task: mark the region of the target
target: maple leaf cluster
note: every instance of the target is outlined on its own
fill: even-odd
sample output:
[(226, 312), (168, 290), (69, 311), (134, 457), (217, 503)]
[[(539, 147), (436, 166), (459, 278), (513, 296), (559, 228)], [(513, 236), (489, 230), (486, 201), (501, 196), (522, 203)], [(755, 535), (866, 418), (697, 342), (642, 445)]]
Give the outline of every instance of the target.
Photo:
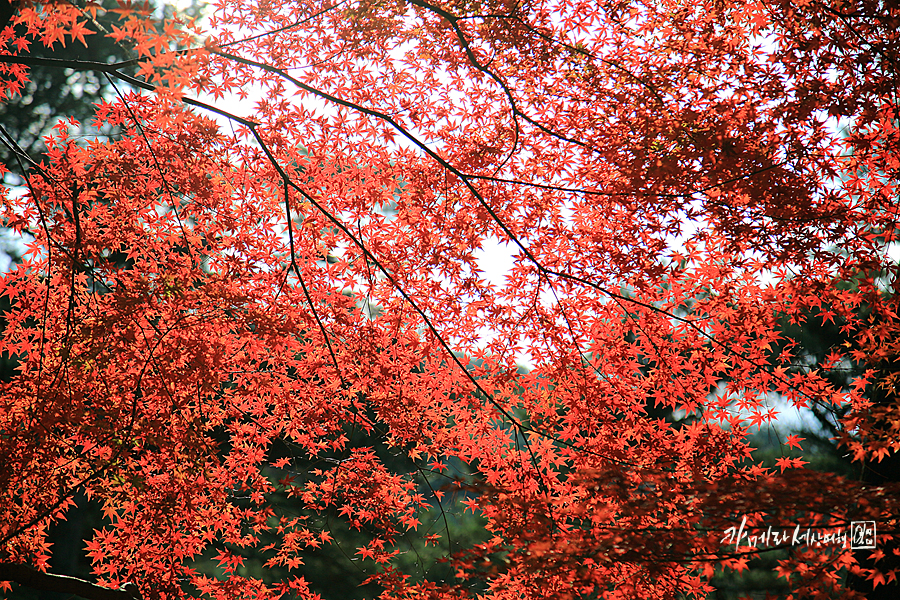
[[(305, 555), (334, 540), (324, 521), (337, 518), (366, 537), (354, 551), (389, 598), (664, 598), (708, 594), (716, 572), (744, 570), (759, 550), (723, 545), (723, 531), (749, 516), (752, 527), (845, 527), (852, 521), (877, 521), (881, 547), (869, 556), (845, 547), (782, 546), (778, 570), (794, 596), (855, 597), (853, 577), (881, 587), (897, 581), (897, 481), (867, 482), (807, 471), (798, 434), (785, 436), (786, 453), (770, 469), (755, 460), (747, 437), (773, 426), (780, 409), (836, 411), (841, 443), (864, 465), (892, 459), (899, 450), (896, 365), (900, 352), (896, 261), (900, 159), (900, 13), (892, 3), (873, 0), (774, 1), (376, 0), (211, 2), (204, 21), (164, 17), (140, 3), (119, 3), (120, 26), (95, 32), (94, 4), (25, 2), (0, 36), (0, 97), (17, 95), (34, 65), (95, 71), (134, 87), (96, 104), (95, 126), (118, 129), (116, 137), (80, 137), (79, 123), (60, 121), (40, 158), (18, 153), (21, 170), (2, 190), (4, 224), (27, 240), (24, 261), (0, 279), (0, 292), (9, 302), (0, 351), (19, 362), (14, 378), (0, 387), (0, 577), (17, 564), (47, 572), (49, 526), (65, 518), (77, 494), (102, 507), (105, 520), (86, 545), (99, 589), (136, 584), (142, 599), (315, 597), (301, 571)], [(484, 519), (486, 539), (445, 556), (457, 575), (446, 581), (417, 580), (400, 568), (403, 541), (414, 535), (441, 548), (441, 535), (421, 525), (447, 494)], [(39, 58), (25, 52), (33, 45), (89, 43), (90, 35), (109, 35), (134, 57), (116, 65)], [(813, 360), (784, 331), (815, 319), (838, 326), (843, 340)], [(487, 277), (484, 248), (500, 243), (513, 255), (503, 280)], [(248, 554), (261, 559), (264, 576), (245, 567)], [(852, 367), (858, 371), (843, 384), (829, 374)], [(256, 97), (235, 110), (221, 100)]]

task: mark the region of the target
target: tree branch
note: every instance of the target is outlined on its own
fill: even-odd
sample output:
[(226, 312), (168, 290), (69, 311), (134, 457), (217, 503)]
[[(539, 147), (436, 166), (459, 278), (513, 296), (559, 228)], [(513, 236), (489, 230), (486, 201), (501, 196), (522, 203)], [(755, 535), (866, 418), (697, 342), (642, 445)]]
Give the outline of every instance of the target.
[(127, 583), (118, 589), (102, 587), (82, 579), (42, 572), (23, 564), (7, 563), (0, 563), (0, 581), (11, 581), (34, 589), (75, 595), (88, 600), (140, 600), (141, 596), (135, 584)]
[[(101, 72), (117, 78), (137, 88), (149, 91), (156, 91), (156, 86), (121, 72), (117, 69), (139, 62), (134, 60), (110, 64), (93, 61), (69, 60), (27, 56), (19, 56), (0, 54), (0, 63), (11, 64), (21, 64), (27, 66), (41, 66), (72, 69), (76, 71), (90, 71)], [(211, 105), (191, 98), (184, 97), (180, 100), (185, 104), (213, 112), (235, 121), (247, 127), (254, 127), (256, 123), (223, 110)], [(0, 0), (0, 10), (4, 1)]]

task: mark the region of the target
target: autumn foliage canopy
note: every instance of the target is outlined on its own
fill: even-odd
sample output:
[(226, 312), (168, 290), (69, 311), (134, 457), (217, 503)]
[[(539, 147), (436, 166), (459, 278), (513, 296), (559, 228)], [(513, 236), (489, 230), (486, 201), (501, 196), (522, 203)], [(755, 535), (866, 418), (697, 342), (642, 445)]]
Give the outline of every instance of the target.
[[(99, 27), (97, 3), (23, 1), (0, 36), (0, 94), (13, 97), (36, 65), (102, 73), (119, 91), (96, 106), (95, 123), (59, 122), (42, 157), (22, 153), (2, 192), (3, 222), (28, 244), (23, 261), (0, 279), (0, 292), (9, 300), (0, 352), (19, 361), (15, 377), (0, 388), (0, 564), (45, 572), (51, 552), (46, 535), (80, 496), (103, 508), (104, 524), (86, 544), (98, 587), (135, 583), (142, 599), (311, 597), (301, 571), (305, 554), (334, 541), (319, 517), (328, 514), (368, 537), (349, 551), (389, 598), (667, 598), (708, 593), (714, 573), (745, 569), (754, 551), (722, 543), (723, 531), (748, 516), (750, 525), (845, 527), (852, 519), (878, 522), (879, 550), (788, 545), (777, 568), (795, 596), (855, 596), (850, 579), (877, 588), (896, 581), (890, 537), (900, 515), (896, 490), (806, 469), (801, 439), (774, 427), (786, 452), (773, 469), (754, 459), (747, 437), (787, 411), (816, 408), (840, 414), (841, 447), (862, 465), (888, 460), (900, 449), (900, 415), (891, 368), (900, 356), (896, 255), (900, 158), (900, 11), (889, 1), (623, 0), (219, 0), (195, 20), (120, 1), (115, 27)], [(79, 45), (106, 34), (133, 58), (114, 64), (35, 58), (36, 46)], [(454, 578), (414, 577), (398, 566), (407, 538), (446, 550)], [(453, 501), (484, 520), (484, 541), (451, 549), (452, 527), (422, 525)], [(824, 355), (806, 356), (785, 330), (812, 322), (838, 325), (842, 337)], [(485, 248), (499, 245), (513, 256), (503, 280), (487, 278)], [(855, 374), (846, 386), (827, 375), (842, 368)], [(263, 562), (262, 576), (244, 568), (248, 554)]]

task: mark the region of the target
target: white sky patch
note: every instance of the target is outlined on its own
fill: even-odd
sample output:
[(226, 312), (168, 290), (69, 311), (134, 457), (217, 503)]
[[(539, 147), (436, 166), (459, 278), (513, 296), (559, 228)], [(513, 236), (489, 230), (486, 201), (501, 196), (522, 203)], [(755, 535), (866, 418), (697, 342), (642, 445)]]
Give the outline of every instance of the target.
[(514, 258), (517, 248), (513, 245), (502, 241), (492, 236), (485, 239), (480, 249), (475, 252), (478, 267), (484, 274), (484, 279), (500, 290), (506, 285), (506, 280), (514, 265)]

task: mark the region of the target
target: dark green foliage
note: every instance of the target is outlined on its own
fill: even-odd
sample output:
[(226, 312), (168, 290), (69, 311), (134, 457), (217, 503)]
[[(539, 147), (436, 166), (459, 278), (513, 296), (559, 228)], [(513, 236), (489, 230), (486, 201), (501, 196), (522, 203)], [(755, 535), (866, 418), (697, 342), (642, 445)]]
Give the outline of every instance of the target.
[[(103, 74), (87, 71), (79, 72), (53, 67), (36, 66), (30, 70), (29, 79), (21, 93), (0, 104), (0, 123), (9, 137), (29, 156), (38, 161), (42, 152), (45, 148), (43, 138), (58, 120), (73, 117), (85, 126), (89, 125), (93, 115), (93, 103), (116, 92)], [(95, 22), (88, 26), (94, 34), (85, 36), (87, 47), (79, 43), (73, 43), (64, 48), (58, 43), (50, 50), (38, 42), (33, 42), (30, 48), (21, 54), (37, 57), (112, 63), (128, 59), (128, 52), (102, 33), (101, 29), (109, 29), (116, 20), (115, 13), (99, 14)], [(12, 172), (19, 172), (22, 167), (13, 155), (12, 150), (4, 144), (0, 146), (0, 161)], [(105, 0), (104, 6), (111, 7), (115, 5), (115, 1)]]

